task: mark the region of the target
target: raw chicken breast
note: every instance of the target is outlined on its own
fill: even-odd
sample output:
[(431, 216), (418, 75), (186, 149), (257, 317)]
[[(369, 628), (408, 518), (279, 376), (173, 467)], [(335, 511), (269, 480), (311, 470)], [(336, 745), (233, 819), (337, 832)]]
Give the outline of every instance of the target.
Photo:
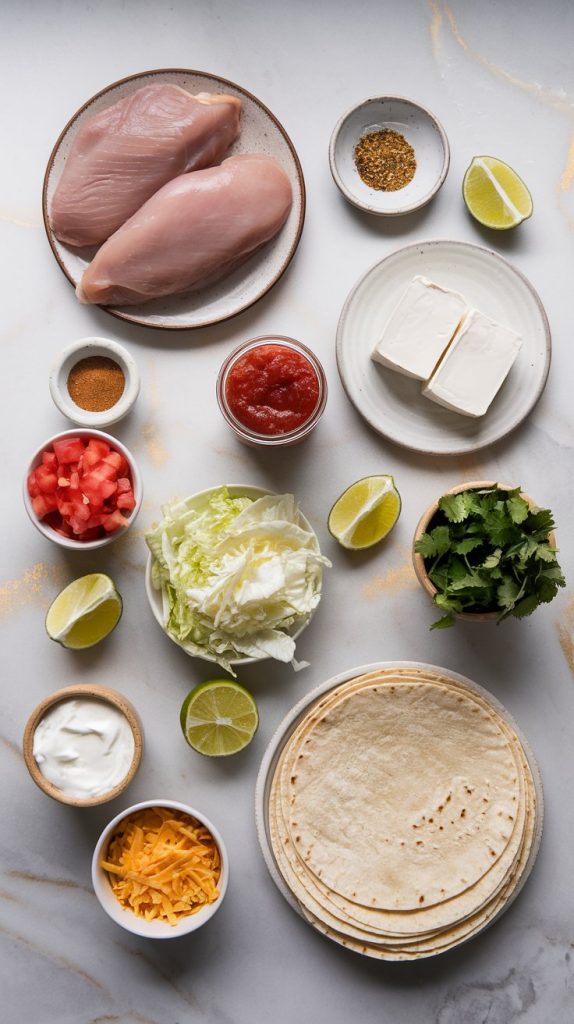
[(81, 302), (108, 305), (131, 305), (187, 290), (216, 280), (232, 270), (277, 233), (285, 222), (292, 204), (292, 190), (288, 176), (273, 158), (262, 155), (242, 155), (226, 159), (220, 166), (183, 175), (166, 184), (102, 246), (85, 272), (76, 292)]
[(238, 135), (241, 101), (233, 96), (202, 93), (194, 96), (178, 86), (167, 83), (146, 86), (92, 117), (78, 130), (51, 203), (50, 222), (55, 235), (61, 241), (74, 246), (99, 245), (122, 225), (143, 203), (168, 181), (182, 173), (206, 167), (218, 162)]

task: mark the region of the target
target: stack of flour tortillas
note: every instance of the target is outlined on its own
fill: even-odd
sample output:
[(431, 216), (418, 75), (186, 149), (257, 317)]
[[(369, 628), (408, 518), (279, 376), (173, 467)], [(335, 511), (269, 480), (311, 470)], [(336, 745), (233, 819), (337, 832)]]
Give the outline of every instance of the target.
[(486, 927), (512, 899), (532, 864), (541, 826), (541, 807), (528, 758), (513, 728), (482, 691), (476, 690), (459, 678), (432, 668), (411, 668), (389, 666), (341, 683), (310, 704), (283, 746), (273, 772), (269, 795), (267, 832), (276, 866), (306, 920), (333, 940), (366, 955), (387, 960), (405, 960), (433, 955), (459, 944)]

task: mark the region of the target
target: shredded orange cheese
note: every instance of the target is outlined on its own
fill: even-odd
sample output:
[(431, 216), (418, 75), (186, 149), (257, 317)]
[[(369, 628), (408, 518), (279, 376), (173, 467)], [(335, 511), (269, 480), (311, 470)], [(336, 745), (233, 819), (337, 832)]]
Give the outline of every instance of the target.
[(219, 897), (217, 885), (220, 875), (220, 857), (217, 845), (209, 830), (194, 818), (176, 810), (162, 807), (144, 809), (122, 820), (111, 837), (101, 866), (108, 874), (113, 891), (123, 907), (148, 920), (159, 919), (174, 925), (183, 917), (195, 913)]

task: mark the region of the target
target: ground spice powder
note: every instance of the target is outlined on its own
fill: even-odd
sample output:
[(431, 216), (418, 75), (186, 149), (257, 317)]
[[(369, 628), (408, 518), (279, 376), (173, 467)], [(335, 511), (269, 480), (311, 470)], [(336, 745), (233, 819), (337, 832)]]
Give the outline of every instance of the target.
[(389, 129), (382, 129), (364, 135), (359, 141), (354, 152), (355, 163), (359, 174), (364, 183), (377, 190), (396, 191), (403, 188), (413, 179), (417, 167), (414, 149), (399, 132)]
[(102, 412), (111, 408), (120, 400), (125, 388), (125, 376), (120, 366), (113, 360), (107, 357), (93, 356), (81, 360), (73, 366), (68, 376), (67, 383), (68, 393), (77, 406), (87, 411), (94, 412)]

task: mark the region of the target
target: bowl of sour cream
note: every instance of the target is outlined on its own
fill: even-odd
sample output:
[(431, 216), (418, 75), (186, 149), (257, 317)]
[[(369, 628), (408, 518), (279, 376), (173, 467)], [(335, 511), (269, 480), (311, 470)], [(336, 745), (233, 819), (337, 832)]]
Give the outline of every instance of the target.
[(108, 688), (95, 685), (78, 685), (60, 689), (40, 702), (28, 719), (23, 738), (24, 759), (33, 781), (48, 795), (61, 803), (79, 807), (94, 806), (108, 802), (122, 793), (133, 779), (140, 765), (143, 748), (143, 735), (140, 720), (133, 706), (120, 694)]

